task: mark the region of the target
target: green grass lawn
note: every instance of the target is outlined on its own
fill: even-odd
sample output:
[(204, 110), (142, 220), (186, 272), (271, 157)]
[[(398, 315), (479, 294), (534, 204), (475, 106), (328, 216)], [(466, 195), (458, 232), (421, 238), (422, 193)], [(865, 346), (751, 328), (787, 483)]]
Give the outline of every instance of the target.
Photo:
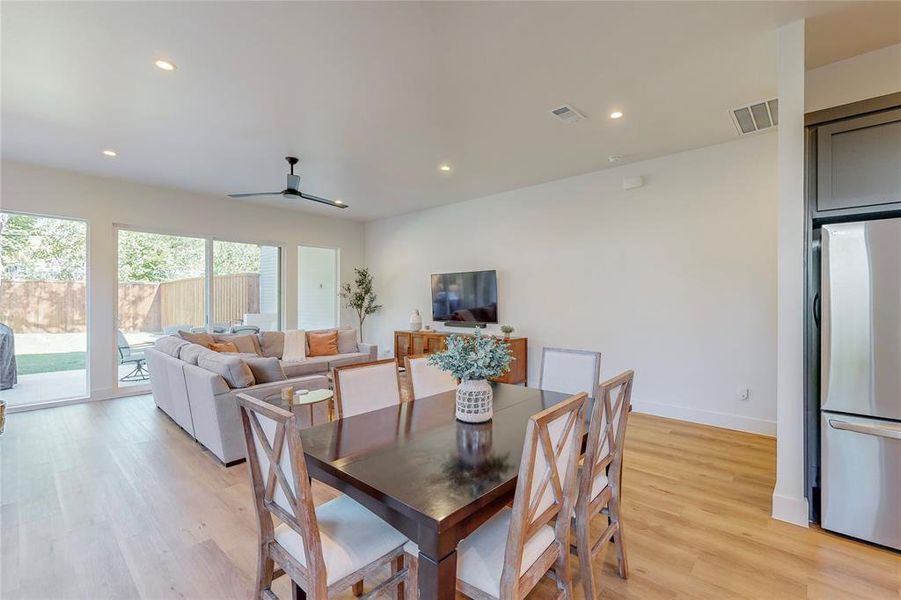
[(17, 355), (16, 358), (18, 375), (24, 375), (50, 372), (85, 369), (86, 367), (86, 351), (77, 352)]

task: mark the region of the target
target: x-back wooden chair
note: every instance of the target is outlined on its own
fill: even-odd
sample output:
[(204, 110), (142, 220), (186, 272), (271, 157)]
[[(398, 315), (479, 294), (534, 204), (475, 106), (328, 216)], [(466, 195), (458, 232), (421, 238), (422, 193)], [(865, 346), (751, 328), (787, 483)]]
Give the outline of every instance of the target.
[[(574, 514), (576, 536), (575, 550), (579, 556), (581, 579), (586, 599), (597, 598), (595, 576), (592, 568), (593, 560), (603, 549), (608, 541), (613, 541), (616, 550), (619, 576), (628, 578), (628, 565), (621, 514), (621, 484), (624, 436), (631, 404), (631, 394), (634, 372), (630, 370), (599, 384), (590, 419), (586, 448), (579, 478), (579, 491)], [(590, 533), (591, 518), (599, 514), (605, 515), (609, 523), (599, 538), (592, 545)]]
[[(407, 539), (378, 517), (348, 497), (341, 496), (315, 508), (298, 428), (293, 413), (243, 394), (237, 394), (245, 436), (259, 530), (259, 548), (256, 598), (276, 599), (270, 587), (274, 578), (286, 574), (293, 580), (295, 597), (310, 596), (317, 600), (352, 586), (358, 596), (362, 591), (360, 581), (385, 565), (391, 564), (391, 576), (362, 597), (369, 598), (394, 587), (401, 596), (410, 571), (405, 567), (403, 547)], [(273, 515), (279, 518), (284, 524), (274, 527)]]
[(514, 501), (512, 509), (504, 509), (463, 540), (458, 547), (457, 590), (475, 599), (523, 599), (549, 570), (557, 583), (559, 597), (572, 598), (569, 558), (570, 519), (555, 517), (571, 514), (575, 500), (577, 477), (576, 469), (582, 440), (586, 394), (580, 393), (531, 417), (528, 423)]

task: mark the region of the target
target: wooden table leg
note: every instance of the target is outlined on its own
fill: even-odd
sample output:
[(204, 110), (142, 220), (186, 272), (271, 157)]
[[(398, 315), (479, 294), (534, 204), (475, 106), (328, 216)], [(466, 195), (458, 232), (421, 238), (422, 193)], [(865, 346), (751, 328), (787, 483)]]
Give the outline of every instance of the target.
[(418, 583), (420, 595), (420, 600), (454, 600), (456, 593), (456, 563), (457, 559), (456, 550), (452, 552), (437, 562), (421, 553), (419, 554), (418, 573)]

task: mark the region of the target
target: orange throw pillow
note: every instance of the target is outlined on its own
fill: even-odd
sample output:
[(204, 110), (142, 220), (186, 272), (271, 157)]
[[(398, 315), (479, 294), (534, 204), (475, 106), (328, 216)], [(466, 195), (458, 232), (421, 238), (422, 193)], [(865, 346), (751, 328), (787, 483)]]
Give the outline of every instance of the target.
[(214, 343), (208, 344), (208, 348), (216, 352), (223, 353), (237, 353), (238, 349), (235, 343), (231, 342), (222, 342), (218, 343)]
[(308, 333), (309, 349), (310, 349), (309, 356), (325, 356), (338, 354), (337, 339), (338, 335), (336, 331), (321, 333)]

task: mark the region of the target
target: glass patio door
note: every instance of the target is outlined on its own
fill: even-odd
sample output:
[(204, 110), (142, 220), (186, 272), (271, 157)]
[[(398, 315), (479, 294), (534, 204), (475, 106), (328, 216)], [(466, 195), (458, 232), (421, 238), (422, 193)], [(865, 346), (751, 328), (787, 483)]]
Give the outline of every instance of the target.
[(61, 400), (86, 397), (88, 393), (87, 296), (87, 225), (84, 221), (0, 212), (0, 396), (10, 409)]

